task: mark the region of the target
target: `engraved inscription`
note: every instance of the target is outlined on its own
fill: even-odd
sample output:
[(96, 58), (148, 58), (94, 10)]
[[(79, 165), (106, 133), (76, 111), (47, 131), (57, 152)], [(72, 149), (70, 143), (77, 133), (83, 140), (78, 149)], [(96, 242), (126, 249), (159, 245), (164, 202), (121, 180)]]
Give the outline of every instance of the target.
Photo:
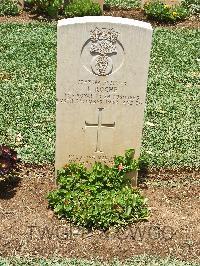
[(96, 147), (95, 152), (100, 152), (100, 153), (102, 152), (101, 145), (101, 131), (103, 127), (110, 128), (114, 128), (115, 126), (115, 122), (113, 123), (108, 124), (102, 123), (102, 111), (105, 109), (103, 108), (98, 108), (98, 122), (96, 123), (89, 123), (85, 121), (85, 125), (86, 129), (88, 127), (93, 127), (97, 128), (97, 132)]
[(121, 105), (134, 106), (138, 106), (142, 105), (142, 103), (140, 99), (140, 96), (129, 96), (116, 94), (112, 95), (109, 94), (105, 95), (100, 94), (96, 93), (97, 94), (91, 93), (65, 93), (65, 97), (60, 99), (57, 99), (57, 102), (62, 103), (75, 104), (79, 103), (90, 104), (112, 104), (117, 105), (117, 104)]
[(109, 104), (118, 105), (135, 106), (139, 106), (143, 105), (143, 99), (138, 95), (124, 95), (122, 92), (126, 89), (127, 85), (127, 81), (117, 81), (109, 80), (111, 81), (88, 80), (79, 80), (77, 84), (71, 89), (65, 90), (68, 91), (64, 93), (64, 95), (57, 99), (57, 102), (62, 103), (75, 104), (79, 103), (86, 104)]
[(95, 29), (90, 32), (90, 39), (92, 43), (90, 48), (90, 52), (94, 57), (91, 62), (91, 66), (93, 73), (99, 76), (105, 76), (111, 73), (113, 68), (113, 64), (112, 60), (110, 56), (117, 53), (116, 43), (119, 35), (120, 34), (113, 29), (108, 29), (104, 28), (100, 29), (96, 27)]
[(105, 80), (106, 81), (92, 80), (79, 80), (78, 83), (79, 88), (79, 92), (82, 91), (89, 92), (93, 92), (110, 93), (114, 93), (125, 88), (126, 88), (127, 84), (126, 81), (117, 81), (109, 80), (111, 81)]

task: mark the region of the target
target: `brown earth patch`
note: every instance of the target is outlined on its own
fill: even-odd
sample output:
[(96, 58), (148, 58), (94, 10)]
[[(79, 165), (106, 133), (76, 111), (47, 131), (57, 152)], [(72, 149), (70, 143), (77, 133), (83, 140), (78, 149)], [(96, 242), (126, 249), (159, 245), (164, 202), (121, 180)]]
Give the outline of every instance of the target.
[[(133, 19), (145, 21), (151, 23), (153, 27), (157, 27), (158, 26), (162, 27), (179, 28), (199, 28), (200, 26), (200, 18), (195, 16), (191, 17), (186, 20), (172, 24), (166, 23), (159, 23), (148, 19), (144, 13), (144, 12), (141, 8), (135, 9), (128, 9), (116, 8), (112, 7), (114, 8), (105, 8), (104, 12), (104, 16), (107, 16), (120, 17)], [(44, 22), (51, 21), (56, 21), (41, 15), (33, 14), (28, 10), (27, 11), (23, 11), (19, 16), (6, 16), (0, 17), (0, 23), (11, 22), (17, 22), (24, 23), (36, 21)]]
[(117, 258), (123, 260), (139, 254), (146, 254), (155, 255), (163, 257), (170, 255), (183, 260), (196, 261), (200, 262), (200, 240), (199, 236), (200, 230), (200, 173), (192, 171), (173, 172), (159, 171), (155, 171), (148, 174), (144, 180), (139, 182), (140, 191), (149, 199), (149, 204), (151, 211), (151, 215), (148, 221), (134, 224), (122, 230), (111, 229), (105, 233), (99, 230), (89, 231), (70, 225), (65, 219), (58, 219), (48, 207), (48, 203), (45, 197), (47, 193), (55, 188), (54, 170), (52, 166), (46, 166), (40, 167), (24, 165), (21, 170), (20, 179), (16, 183), (10, 184), (5, 184), (1, 183), (0, 196), (0, 215), (1, 219), (0, 228), (0, 256), (11, 256), (15, 255), (24, 256), (49, 257), (55, 256), (83, 258), (88, 259), (95, 258), (103, 261), (107, 261)]

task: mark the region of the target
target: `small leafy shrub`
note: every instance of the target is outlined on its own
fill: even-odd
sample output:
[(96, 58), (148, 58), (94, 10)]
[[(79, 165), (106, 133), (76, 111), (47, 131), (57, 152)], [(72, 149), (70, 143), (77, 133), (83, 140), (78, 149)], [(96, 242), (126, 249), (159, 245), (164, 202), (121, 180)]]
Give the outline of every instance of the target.
[(0, 180), (4, 180), (9, 178), (16, 174), (17, 168), (17, 163), (19, 160), (17, 157), (17, 152), (7, 146), (3, 145), (1, 145), (0, 148)]
[(188, 9), (190, 14), (195, 15), (199, 15), (200, 17), (200, 0), (182, 0), (182, 2), (181, 2), (184, 7)]
[(148, 18), (156, 20), (162, 22), (176, 22), (176, 21), (185, 19), (189, 14), (187, 9), (181, 5), (175, 6), (170, 6), (163, 3), (159, 1), (151, 1), (153, 2), (149, 2), (144, 5), (144, 11)]
[(0, 0), (0, 16), (9, 15), (14, 15), (12, 16), (18, 15), (20, 11), (17, 4), (17, 1), (7, 0)]
[(65, 3), (65, 0), (28, 0), (29, 5), (31, 5), (35, 8), (38, 13), (41, 13), (47, 15), (51, 17), (57, 17), (59, 13), (61, 13), (63, 12), (63, 8)]
[(97, 3), (95, 3), (90, 0), (72, 0), (67, 6), (66, 4), (65, 11), (65, 16), (68, 17), (74, 17), (91, 16), (98, 16), (102, 14), (102, 11), (99, 4)]
[(94, 164), (91, 170), (87, 170), (82, 164), (70, 164), (58, 172), (57, 180), (59, 187), (56, 191), (50, 192), (47, 197), (49, 202), (49, 206), (53, 208), (56, 214), (61, 217), (65, 217), (70, 221), (81, 226), (106, 229), (112, 226), (118, 226), (127, 224), (148, 217), (148, 210), (146, 206), (146, 199), (135, 189), (131, 187), (131, 181), (126, 174), (131, 171), (138, 170), (138, 162), (133, 159), (134, 151), (131, 149), (126, 151), (125, 156), (116, 156), (114, 159), (114, 165), (109, 167), (98, 162)]

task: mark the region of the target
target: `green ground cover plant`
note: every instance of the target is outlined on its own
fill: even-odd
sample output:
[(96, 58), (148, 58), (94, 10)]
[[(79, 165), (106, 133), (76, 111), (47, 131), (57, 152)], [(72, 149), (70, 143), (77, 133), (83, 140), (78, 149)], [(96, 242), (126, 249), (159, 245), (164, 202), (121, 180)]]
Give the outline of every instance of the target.
[(140, 1), (138, 0), (105, 0), (105, 5), (113, 7), (125, 8), (129, 9), (130, 8), (135, 8), (140, 7)]
[(9, 15), (14, 15), (12, 16), (18, 15), (20, 11), (18, 7), (17, 2), (12, 0), (1, 0), (0, 3), (0, 16)]
[(164, 2), (158, 1), (150, 1), (145, 4), (143, 8), (144, 8), (144, 11), (148, 18), (158, 21), (163, 22), (175, 22), (181, 20), (183, 20), (187, 18), (189, 14), (188, 10), (183, 6), (182, 5), (172, 6), (162, 3)]
[(67, 5), (66, 6), (64, 10), (65, 16), (68, 17), (74, 17), (91, 16), (98, 16), (102, 14), (102, 11), (100, 5), (97, 3), (95, 3), (90, 0), (73, 0), (72, 2)]
[(59, 13), (61, 13), (63, 12), (63, 8), (65, 1), (63, 0), (27, 0), (26, 3), (39, 13), (45, 14), (51, 17), (57, 17)]
[(186, 7), (191, 15), (196, 15), (200, 16), (200, 0), (183, 0), (182, 3), (183, 6)]
[(0, 53), (0, 90), (1, 94), (0, 101), (0, 143), (4, 143), (16, 148), (24, 161), (30, 161), (39, 163), (53, 161), (54, 151), (55, 129), (55, 82), (56, 60), (56, 26), (51, 24), (46, 24), (33, 23), (24, 25), (16, 24), (0, 24), (2, 39)]
[[(47, 23), (9, 24), (0, 23), (0, 30), (1, 39), (0, 50), (0, 142), (16, 148), (23, 161), (41, 164), (54, 162), (55, 142), (55, 87), (56, 65), (56, 25)], [(200, 147), (198, 126), (200, 117), (200, 108), (199, 71), (200, 61), (199, 40), (200, 32), (196, 29), (163, 29), (159, 28), (154, 31), (148, 83), (147, 102), (143, 137), (142, 154), (149, 162), (149, 167), (158, 167), (173, 168), (186, 167), (199, 168), (200, 162), (199, 151)]]
[(34, 265), (43, 266), (199, 266), (200, 264), (193, 262), (185, 262), (178, 260), (174, 258), (159, 258), (151, 256), (145, 255), (141, 255), (143, 256), (136, 256), (124, 262), (120, 262), (117, 260), (112, 261), (114, 262), (106, 263), (102, 263), (97, 261), (91, 260), (92, 261), (73, 259), (60, 259), (62, 258), (54, 259), (45, 259), (23, 258), (0, 258), (0, 266), (36, 266)]
[(126, 174), (132, 171), (137, 171), (139, 166), (138, 161), (134, 160), (134, 150), (131, 149), (126, 151), (124, 156), (115, 156), (114, 161), (114, 165), (110, 167), (97, 161), (89, 171), (81, 164), (70, 164), (58, 172), (57, 182), (59, 187), (58, 189), (48, 194), (48, 200), (50, 206), (59, 217), (64, 217), (75, 224), (89, 228), (94, 228), (107, 229), (112, 226), (124, 226), (133, 222), (148, 218), (149, 212), (146, 205), (146, 199), (140, 195), (139, 191), (131, 187), (131, 180)]
[(59, 15), (63, 17), (70, 17), (91, 16), (97, 16), (102, 14), (102, 11), (98, 3), (95, 3), (91, 0), (40, 0), (26, 0), (27, 4), (34, 9), (35, 9), (36, 12), (44, 14), (53, 18), (57, 18)]

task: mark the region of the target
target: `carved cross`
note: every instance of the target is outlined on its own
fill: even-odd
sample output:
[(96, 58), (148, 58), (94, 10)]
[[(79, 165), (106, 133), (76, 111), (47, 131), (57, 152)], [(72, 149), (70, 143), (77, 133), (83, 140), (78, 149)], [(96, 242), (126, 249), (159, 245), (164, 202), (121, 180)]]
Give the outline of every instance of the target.
[(96, 123), (89, 123), (85, 121), (85, 125), (86, 129), (88, 127), (93, 127), (97, 128), (97, 134), (96, 143), (96, 147), (95, 152), (102, 152), (100, 145), (101, 141), (100, 142), (101, 136), (101, 129), (106, 127), (107, 128), (114, 128), (115, 126), (115, 122), (113, 123), (108, 124), (102, 123), (102, 112), (104, 108), (98, 108), (98, 122)]

